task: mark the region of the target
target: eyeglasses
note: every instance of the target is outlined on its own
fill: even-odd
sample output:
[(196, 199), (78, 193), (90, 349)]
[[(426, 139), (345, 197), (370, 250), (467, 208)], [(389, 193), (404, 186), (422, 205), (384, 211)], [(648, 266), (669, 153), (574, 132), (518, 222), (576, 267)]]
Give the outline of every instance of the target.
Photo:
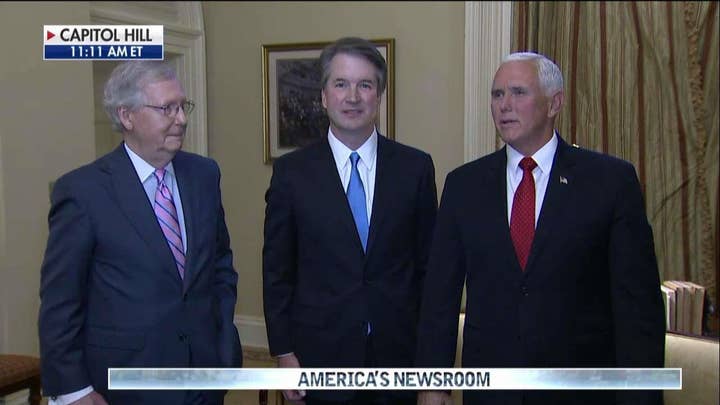
[(168, 117), (175, 117), (179, 111), (181, 107), (185, 115), (189, 115), (193, 111), (195, 106), (194, 102), (188, 100), (181, 103), (174, 103), (166, 105), (160, 106), (149, 105), (145, 104), (144, 106), (162, 111), (163, 114)]

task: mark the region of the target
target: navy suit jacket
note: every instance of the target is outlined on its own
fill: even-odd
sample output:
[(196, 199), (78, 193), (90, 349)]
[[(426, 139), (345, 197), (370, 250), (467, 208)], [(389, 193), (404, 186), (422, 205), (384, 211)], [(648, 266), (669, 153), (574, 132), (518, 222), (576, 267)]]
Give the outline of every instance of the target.
[[(275, 160), (271, 183), (266, 195), (265, 239), (263, 255), (264, 308), (271, 355), (294, 352), (303, 367), (362, 367), (365, 363), (367, 322), (371, 322), (374, 351), (378, 367), (409, 367), (413, 364), (422, 285), (437, 207), (437, 197), (432, 159), (428, 154), (379, 136), (377, 150), (377, 168), (367, 249), (364, 253), (327, 138)], [(342, 391), (340, 397), (349, 395), (349, 391)]]
[(181, 196), (187, 237), (186, 267), (184, 279), (180, 278), (173, 257), (145, 192), (124, 146), (120, 145), (117, 149), (94, 162), (64, 175), (56, 182), (52, 192), (49, 219), (49, 235), (41, 276), (39, 330), (44, 394), (50, 396), (66, 394), (91, 385), (112, 404), (178, 404), (184, 401), (183, 391), (107, 391), (107, 368), (112, 367), (240, 367), (242, 363), (241, 346), (233, 320), (238, 274), (234, 271), (219, 187), (220, 171), (215, 161), (180, 151), (172, 160)]
[[(452, 367), (455, 355), (458, 316), (463, 284), (468, 283), (462, 359), (464, 367), (663, 367), (664, 343), (664, 314), (651, 229), (646, 218), (640, 186), (632, 165), (619, 159), (570, 146), (560, 139), (555, 156), (526, 269), (521, 271), (509, 232), (506, 181), (506, 150), (501, 150), (460, 167), (448, 175), (443, 193), (426, 280), (418, 347), (418, 365), (428, 367)], [(471, 404), (519, 404), (610, 403), (657, 404), (662, 400), (660, 392), (627, 391), (621, 395), (611, 391), (577, 392), (467, 391), (466, 398)]]

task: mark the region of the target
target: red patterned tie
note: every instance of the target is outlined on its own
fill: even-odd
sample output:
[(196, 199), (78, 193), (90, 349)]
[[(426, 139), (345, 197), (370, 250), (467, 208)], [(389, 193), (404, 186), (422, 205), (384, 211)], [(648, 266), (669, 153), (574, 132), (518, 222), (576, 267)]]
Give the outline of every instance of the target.
[(155, 195), (154, 211), (174, 257), (180, 277), (184, 279), (185, 254), (184, 254), (182, 238), (179, 226), (178, 217), (171, 192), (165, 184), (164, 179), (166, 173), (165, 169), (157, 169), (154, 174), (158, 183)]
[(511, 214), (510, 227), (511, 235), (512, 239), (520, 266), (524, 272), (534, 236), (535, 224), (535, 185), (532, 171), (537, 165), (535, 161), (529, 157), (525, 157), (520, 161), (519, 166), (523, 171), (523, 177), (514, 195)]

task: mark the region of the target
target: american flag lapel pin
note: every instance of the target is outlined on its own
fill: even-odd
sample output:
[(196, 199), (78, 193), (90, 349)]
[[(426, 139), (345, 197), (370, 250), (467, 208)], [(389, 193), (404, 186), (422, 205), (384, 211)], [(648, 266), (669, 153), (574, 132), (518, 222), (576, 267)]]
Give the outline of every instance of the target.
[(562, 176), (561, 175), (559, 179), (561, 184), (568, 184), (568, 181), (566, 177)]

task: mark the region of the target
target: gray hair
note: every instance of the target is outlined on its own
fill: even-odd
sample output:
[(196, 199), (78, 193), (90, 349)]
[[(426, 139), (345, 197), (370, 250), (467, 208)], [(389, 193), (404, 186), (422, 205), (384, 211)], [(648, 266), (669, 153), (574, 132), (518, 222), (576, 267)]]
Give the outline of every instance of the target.
[(509, 55), (504, 58), (503, 63), (514, 61), (532, 61), (536, 65), (539, 82), (541, 89), (543, 89), (546, 96), (551, 96), (558, 92), (563, 90), (563, 76), (561, 71), (557, 65), (545, 56), (534, 52), (517, 52)]
[(118, 113), (118, 107), (125, 107), (131, 110), (135, 110), (143, 106), (146, 102), (144, 90), (145, 86), (151, 83), (168, 80), (173, 80), (177, 78), (174, 68), (168, 63), (161, 61), (135, 60), (121, 63), (113, 70), (104, 88), (103, 104), (106, 112), (111, 121), (113, 130), (121, 132), (124, 128)]
[(369, 41), (365, 39), (354, 37), (345, 37), (340, 39), (324, 48), (320, 57), (320, 63), (322, 72), (321, 79), (321, 87), (324, 88), (330, 76), (330, 65), (333, 58), (338, 54), (345, 54), (359, 56), (365, 59), (369, 62), (376, 68), (377, 90), (377, 95), (381, 96), (386, 87), (388, 71), (386, 61), (377, 49), (377, 47)]

